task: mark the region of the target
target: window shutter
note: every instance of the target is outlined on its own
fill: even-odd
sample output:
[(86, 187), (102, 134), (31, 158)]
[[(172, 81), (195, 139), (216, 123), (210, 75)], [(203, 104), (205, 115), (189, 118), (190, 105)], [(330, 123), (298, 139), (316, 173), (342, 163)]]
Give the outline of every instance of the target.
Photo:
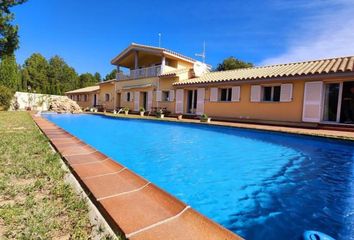
[(305, 85), (304, 96), (303, 111), (303, 115), (302, 120), (305, 122), (318, 122), (321, 120), (322, 102), (323, 82), (319, 81), (315, 81), (317, 82), (306, 82)]
[(216, 102), (218, 99), (218, 88), (210, 88), (210, 102)]
[(182, 89), (177, 89), (176, 92), (176, 101), (175, 112), (178, 113), (183, 113), (183, 106), (184, 90)]
[(252, 85), (251, 88), (251, 102), (260, 102), (261, 98), (261, 86), (259, 85)]
[(174, 90), (170, 90), (169, 93), (169, 101), (174, 101)]
[(240, 86), (234, 86), (236, 87), (232, 87), (232, 94), (231, 101), (236, 102), (240, 101)]
[(134, 111), (139, 111), (139, 106), (140, 102), (139, 99), (140, 92), (134, 92)]
[(197, 91), (197, 105), (196, 114), (200, 115), (204, 113), (205, 94), (205, 88), (198, 88)]
[(147, 110), (150, 111), (151, 111), (152, 105), (153, 92), (152, 91), (148, 91), (147, 98)]
[(280, 98), (280, 102), (291, 102), (292, 100), (293, 84), (289, 83), (291, 84), (281, 84)]
[(161, 99), (162, 91), (158, 90), (156, 90), (156, 101), (159, 101), (160, 103)]

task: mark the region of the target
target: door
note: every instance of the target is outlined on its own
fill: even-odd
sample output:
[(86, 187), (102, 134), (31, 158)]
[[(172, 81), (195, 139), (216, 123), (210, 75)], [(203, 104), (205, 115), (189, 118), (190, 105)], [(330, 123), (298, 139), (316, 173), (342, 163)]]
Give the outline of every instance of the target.
[(116, 98), (116, 109), (120, 109), (121, 107), (120, 103), (121, 101), (121, 93), (117, 93)]
[(196, 113), (197, 103), (197, 90), (188, 90), (187, 97), (187, 113), (195, 114)]
[(328, 83), (330, 84), (325, 84), (324, 91), (324, 96), (323, 115), (323, 121), (331, 121), (335, 122), (337, 121), (338, 109), (339, 97), (340, 87), (340, 83)]
[(354, 81), (350, 81), (352, 82), (344, 82), (343, 85), (342, 90), (341, 105), (340, 109), (341, 109), (340, 117), (340, 121), (341, 123), (350, 124), (354, 124)]
[(146, 111), (147, 107), (147, 92), (142, 92), (142, 103), (141, 105)]
[(304, 95), (303, 110), (302, 120), (305, 122), (320, 122), (321, 120), (322, 99), (323, 87), (323, 82), (321, 81), (317, 81), (315, 82), (306, 82), (305, 85)]
[(176, 99), (175, 112), (178, 113), (183, 113), (183, 111), (184, 103), (183, 105), (184, 99), (184, 90), (182, 89), (177, 89), (176, 92)]
[(93, 105), (95, 108), (97, 105), (97, 94), (94, 94)]
[(201, 115), (204, 113), (205, 94), (205, 89), (203, 88), (198, 88), (197, 93), (197, 99), (196, 110), (196, 114)]
[(139, 107), (140, 102), (139, 98), (140, 94), (141, 93), (137, 91), (135, 92), (134, 93), (134, 111), (139, 111), (139, 109), (140, 105)]

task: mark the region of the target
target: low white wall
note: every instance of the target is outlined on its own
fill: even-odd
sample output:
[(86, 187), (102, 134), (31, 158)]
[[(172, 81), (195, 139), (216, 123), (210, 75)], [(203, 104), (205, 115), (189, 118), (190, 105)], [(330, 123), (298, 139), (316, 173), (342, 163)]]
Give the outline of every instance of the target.
[(21, 92), (16, 92), (14, 96), (13, 103), (11, 107), (11, 110), (15, 110), (13, 108), (14, 103), (17, 101), (19, 108), (19, 110), (23, 110), (27, 108), (31, 108), (32, 110), (36, 110), (47, 111), (49, 107), (49, 104), (52, 99), (67, 99), (67, 96), (56, 95), (42, 94), (33, 93)]

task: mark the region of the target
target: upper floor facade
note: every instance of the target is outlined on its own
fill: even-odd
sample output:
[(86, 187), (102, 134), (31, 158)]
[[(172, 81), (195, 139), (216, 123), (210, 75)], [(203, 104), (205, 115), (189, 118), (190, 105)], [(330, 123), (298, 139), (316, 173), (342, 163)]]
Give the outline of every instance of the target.
[(193, 73), (208, 72), (209, 70), (209, 66), (189, 57), (183, 55), (165, 48), (156, 47), (132, 43), (132, 44), (125, 49), (110, 62), (117, 67), (118, 72), (116, 78), (117, 81), (122, 80), (133, 80), (145, 78), (152, 78), (171, 73), (177, 72), (183, 70), (187, 70), (196, 71)]

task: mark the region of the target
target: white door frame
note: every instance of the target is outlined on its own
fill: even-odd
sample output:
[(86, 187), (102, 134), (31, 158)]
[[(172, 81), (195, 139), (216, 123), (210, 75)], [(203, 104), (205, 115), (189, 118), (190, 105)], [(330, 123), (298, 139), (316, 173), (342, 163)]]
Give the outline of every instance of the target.
[[(322, 96), (322, 100), (321, 121), (319, 122), (328, 123), (340, 123), (341, 109), (342, 101), (343, 87), (344, 81), (338, 82), (340, 81), (333, 81), (335, 82), (329, 81), (331, 82), (323, 82), (324, 87), (323, 87), (322, 91), (323, 91)], [(326, 85), (328, 85), (329, 84), (339, 84), (339, 89), (337, 106), (337, 110), (336, 121), (326, 121), (324, 120), (325, 102), (325, 97)]]

